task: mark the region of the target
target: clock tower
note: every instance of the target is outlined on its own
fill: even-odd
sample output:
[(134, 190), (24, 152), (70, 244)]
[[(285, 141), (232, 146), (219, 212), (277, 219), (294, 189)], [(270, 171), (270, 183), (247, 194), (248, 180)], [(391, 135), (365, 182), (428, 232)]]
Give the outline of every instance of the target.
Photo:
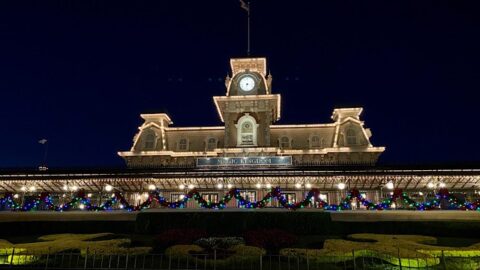
[(266, 58), (242, 58), (230, 60), (232, 76), (227, 76), (225, 83), (226, 87), (226, 95), (213, 97), (221, 120), (225, 123), (225, 148), (271, 147), (270, 130), (270, 125), (280, 119), (280, 105), (281, 97), (277, 94), (271, 94), (271, 83), (272, 79), (271, 75), (267, 75), (266, 62)]

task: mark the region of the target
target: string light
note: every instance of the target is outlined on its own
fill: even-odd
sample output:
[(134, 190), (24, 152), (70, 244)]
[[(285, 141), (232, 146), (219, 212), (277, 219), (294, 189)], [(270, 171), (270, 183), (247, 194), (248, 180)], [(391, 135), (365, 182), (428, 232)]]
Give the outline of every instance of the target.
[(302, 185), (300, 183), (296, 183), (295, 186), (297, 189), (300, 189)]
[(181, 189), (181, 190), (185, 189), (185, 185), (181, 184), (179, 185), (179, 189)]
[(21, 205), (13, 200), (16, 194), (7, 193), (0, 200), (0, 208), (7, 209), (25, 211), (30, 211), (38, 209), (41, 204), (45, 205), (46, 209), (63, 212), (75, 208), (90, 211), (98, 211), (113, 210), (114, 205), (118, 203), (120, 209), (124, 209), (128, 211), (137, 211), (149, 208), (154, 199), (163, 207), (176, 208), (184, 208), (187, 202), (191, 199), (195, 200), (202, 208), (219, 209), (224, 209), (230, 200), (236, 199), (241, 208), (262, 208), (268, 205), (272, 199), (277, 199), (280, 205), (285, 208), (293, 210), (303, 208), (309, 206), (312, 202), (316, 202), (318, 207), (327, 210), (335, 211), (353, 209), (359, 203), (368, 209), (377, 210), (396, 209), (398, 204), (399, 199), (406, 208), (415, 209), (420, 211), (427, 210), (439, 209), (443, 201), (449, 203), (449, 209), (466, 210), (473, 210), (480, 211), (480, 199), (473, 202), (464, 201), (460, 202), (456, 197), (451, 195), (446, 189), (442, 189), (436, 194), (434, 199), (426, 202), (416, 202), (409, 197), (407, 193), (397, 189), (393, 192), (391, 192), (391, 196), (378, 203), (374, 203), (366, 199), (366, 197), (355, 188), (348, 192), (346, 197), (338, 205), (326, 203), (327, 195), (319, 193), (318, 189), (311, 189), (303, 200), (297, 202), (288, 200), (286, 195), (281, 192), (279, 187), (271, 189), (260, 201), (250, 201), (242, 196), (242, 192), (238, 189), (234, 188), (230, 189), (222, 199), (218, 202), (206, 201), (197, 190), (192, 190), (187, 193), (179, 196), (180, 200), (173, 202), (169, 202), (156, 190), (149, 193), (144, 193), (145, 201), (139, 205), (134, 206), (129, 204), (123, 195), (119, 192), (112, 193), (111, 198), (97, 206), (92, 204), (88, 196), (81, 190), (75, 195), (73, 195), (71, 201), (55, 206), (51, 197), (48, 193), (43, 192), (36, 197), (30, 198)]
[(223, 188), (223, 184), (222, 183), (218, 183), (217, 185), (217, 189), (222, 189)]
[(394, 183), (390, 181), (386, 184), (386, 187), (391, 190), (394, 189)]
[(304, 186), (309, 189), (313, 186), (309, 183), (308, 183)]
[(342, 190), (346, 188), (344, 187), (346, 187), (344, 183), (340, 183), (337, 185), (338, 189)]
[(156, 189), (156, 186), (154, 184), (150, 184), (148, 187), (148, 190), (152, 191)]
[(107, 192), (111, 192), (113, 190), (113, 186), (109, 184), (105, 186), (105, 189)]

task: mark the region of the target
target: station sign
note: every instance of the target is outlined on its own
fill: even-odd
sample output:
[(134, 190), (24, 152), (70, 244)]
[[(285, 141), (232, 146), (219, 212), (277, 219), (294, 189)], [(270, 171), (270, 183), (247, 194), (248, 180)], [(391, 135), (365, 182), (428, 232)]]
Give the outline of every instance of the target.
[(292, 156), (260, 156), (258, 157), (207, 157), (197, 158), (196, 163), (197, 167), (220, 166), (282, 166), (292, 166)]

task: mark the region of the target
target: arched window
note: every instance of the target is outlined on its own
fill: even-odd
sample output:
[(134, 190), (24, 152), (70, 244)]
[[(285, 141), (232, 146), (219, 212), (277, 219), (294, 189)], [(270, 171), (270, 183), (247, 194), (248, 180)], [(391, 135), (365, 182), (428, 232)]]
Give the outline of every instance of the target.
[(217, 142), (216, 138), (209, 138), (207, 141), (207, 148), (208, 150), (212, 150), (216, 148), (217, 148)]
[(144, 145), (144, 149), (147, 150), (151, 150), (155, 148), (156, 142), (156, 136), (154, 132), (148, 132), (145, 136)]
[(279, 147), (283, 149), (286, 148), (290, 148), (290, 139), (286, 136), (284, 136), (280, 138), (279, 143)]
[(312, 148), (319, 147), (321, 146), (320, 141), (320, 137), (315, 135), (316, 136), (312, 136), (310, 140), (310, 143)]
[(236, 123), (237, 131), (237, 146), (257, 146), (257, 131), (258, 125), (256, 122), (255, 118), (254, 118), (247, 113), (239, 119), (237, 125)]
[(179, 140), (178, 145), (178, 150), (183, 151), (189, 150), (188, 149), (188, 140), (184, 138), (183, 138)]
[(357, 136), (356, 132), (353, 128), (349, 128), (348, 130), (347, 128), (346, 134), (347, 144), (350, 145), (356, 145), (357, 143)]

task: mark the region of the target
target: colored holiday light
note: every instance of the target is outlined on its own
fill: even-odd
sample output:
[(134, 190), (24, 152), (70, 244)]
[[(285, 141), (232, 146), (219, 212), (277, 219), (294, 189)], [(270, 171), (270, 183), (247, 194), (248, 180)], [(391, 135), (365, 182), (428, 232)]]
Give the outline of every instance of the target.
[(135, 206), (131, 205), (120, 192), (114, 192), (108, 200), (97, 206), (92, 204), (89, 196), (82, 189), (73, 196), (72, 201), (55, 206), (52, 198), (47, 192), (42, 192), (39, 196), (26, 199), (22, 206), (14, 200), (17, 198), (11, 193), (6, 193), (3, 198), (0, 198), (0, 208), (15, 211), (52, 210), (61, 212), (76, 209), (90, 211), (108, 211), (113, 210), (116, 204), (121, 209), (129, 211), (138, 211), (149, 208), (153, 201), (157, 201), (161, 207), (176, 208), (184, 208), (187, 202), (192, 199), (196, 201), (202, 208), (217, 209), (223, 209), (232, 199), (236, 199), (240, 207), (256, 209), (266, 207), (274, 198), (285, 208), (292, 210), (300, 209), (317, 202), (318, 208), (334, 211), (348, 210), (352, 209), (352, 203), (354, 199), (365, 207), (370, 210), (386, 210), (396, 208), (399, 202), (411, 209), (421, 210), (419, 211), (428, 210), (439, 209), (442, 202), (448, 202), (448, 209), (457, 210), (475, 210), (480, 211), (480, 198), (472, 202), (461, 202), (454, 196), (449, 193), (447, 189), (440, 189), (433, 200), (421, 203), (416, 202), (400, 189), (395, 189), (389, 197), (376, 204), (368, 200), (360, 193), (358, 189), (352, 189), (342, 201), (339, 205), (333, 204), (328, 204), (320, 194), (318, 189), (311, 189), (303, 200), (295, 203), (288, 202), (287, 198), (281, 191), (279, 187), (275, 187), (268, 192), (262, 200), (251, 202), (243, 197), (240, 190), (235, 188), (230, 189), (222, 199), (218, 202), (206, 201), (197, 190), (193, 189), (186, 194), (180, 197), (178, 201), (170, 202), (160, 195), (159, 190), (153, 190), (149, 193), (143, 194), (146, 199), (142, 204)]

